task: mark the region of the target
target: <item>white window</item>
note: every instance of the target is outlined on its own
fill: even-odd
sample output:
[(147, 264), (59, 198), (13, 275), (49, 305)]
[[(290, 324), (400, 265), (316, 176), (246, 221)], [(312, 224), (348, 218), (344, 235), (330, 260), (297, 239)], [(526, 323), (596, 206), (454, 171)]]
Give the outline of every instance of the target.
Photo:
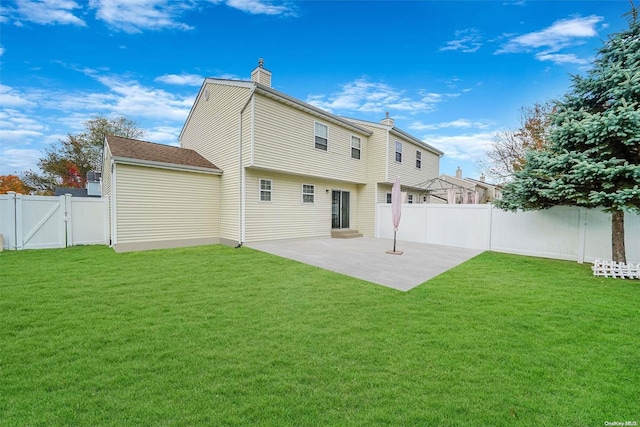
[(386, 203), (392, 203), (392, 193), (388, 193), (390, 192), (386, 193)]
[(260, 194), (260, 201), (265, 202), (270, 202), (272, 199), (272, 181), (268, 179), (260, 179), (260, 186), (259, 190)]
[(402, 143), (397, 141), (395, 143), (395, 161), (401, 163), (402, 161)]
[(407, 200), (409, 204), (413, 204), (413, 196), (414, 195), (410, 194), (407, 196)]
[(416, 151), (416, 167), (417, 169), (421, 169), (421, 153), (420, 151)]
[(315, 148), (327, 151), (328, 139), (328, 128), (327, 126), (317, 122), (315, 122)]
[(303, 184), (302, 187), (302, 199), (303, 203), (314, 203), (315, 188), (314, 185)]
[(361, 140), (360, 138), (355, 136), (351, 136), (351, 157), (355, 159), (360, 159), (361, 157)]

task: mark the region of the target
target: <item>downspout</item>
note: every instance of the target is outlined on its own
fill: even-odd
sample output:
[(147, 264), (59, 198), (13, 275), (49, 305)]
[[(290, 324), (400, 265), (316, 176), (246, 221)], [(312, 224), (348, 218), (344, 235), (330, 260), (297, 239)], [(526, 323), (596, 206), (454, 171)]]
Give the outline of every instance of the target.
[(110, 163), (111, 171), (111, 192), (110, 196), (111, 221), (111, 238), (110, 247), (114, 248), (117, 243), (117, 217), (116, 194), (116, 174), (115, 161), (112, 159)]
[[(242, 116), (247, 107), (251, 102), (252, 106), (256, 87), (255, 83), (246, 102), (240, 111), (239, 116), (239, 145), (238, 149), (239, 161), (239, 192), (240, 196), (239, 211), (239, 241), (236, 248), (240, 248), (244, 242), (245, 236), (245, 211), (246, 207), (245, 200), (246, 196), (245, 181), (245, 171), (243, 165), (243, 121)], [(253, 126), (253, 116), (251, 125)]]

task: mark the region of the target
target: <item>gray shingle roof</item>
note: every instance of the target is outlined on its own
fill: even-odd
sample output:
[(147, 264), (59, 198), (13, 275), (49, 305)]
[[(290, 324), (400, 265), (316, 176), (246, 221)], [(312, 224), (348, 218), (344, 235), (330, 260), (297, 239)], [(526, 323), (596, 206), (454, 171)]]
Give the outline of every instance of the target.
[(123, 159), (164, 164), (203, 169), (219, 170), (220, 169), (194, 150), (149, 142), (108, 135), (106, 140), (112, 156), (117, 159)]

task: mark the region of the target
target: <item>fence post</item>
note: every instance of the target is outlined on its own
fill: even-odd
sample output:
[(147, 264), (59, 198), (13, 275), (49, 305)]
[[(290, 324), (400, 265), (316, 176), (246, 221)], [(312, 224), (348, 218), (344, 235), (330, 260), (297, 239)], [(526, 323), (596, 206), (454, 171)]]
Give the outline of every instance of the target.
[(73, 241), (72, 204), (72, 194), (65, 194), (63, 202), (64, 204), (64, 214), (63, 218), (65, 229), (65, 247), (72, 246), (74, 245)]
[(7, 222), (8, 226), (7, 229), (8, 233), (6, 237), (9, 250), (17, 250), (17, 231), (16, 198), (16, 192), (12, 191), (7, 191), (8, 199), (8, 203), (6, 207)]
[(20, 250), (24, 249), (23, 217), (23, 195), (14, 192), (14, 250)]
[(587, 222), (588, 212), (586, 208), (580, 206), (579, 211), (579, 222), (578, 239), (577, 258), (577, 262), (581, 264), (584, 263), (585, 254), (586, 236)]
[(492, 230), (493, 213), (494, 207), (492, 203), (488, 203), (487, 205), (489, 210), (488, 214), (487, 235), (487, 250), (491, 251), (492, 249), (492, 238), (493, 228)]

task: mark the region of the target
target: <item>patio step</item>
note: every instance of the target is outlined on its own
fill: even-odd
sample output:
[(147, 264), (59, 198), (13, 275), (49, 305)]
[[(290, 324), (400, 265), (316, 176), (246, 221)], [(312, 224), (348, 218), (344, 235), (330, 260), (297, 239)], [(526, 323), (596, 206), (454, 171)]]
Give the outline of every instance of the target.
[(363, 234), (359, 233), (358, 230), (346, 229), (333, 229), (331, 232), (331, 237), (334, 238), (340, 238), (344, 239), (351, 238), (356, 238), (363, 237)]

